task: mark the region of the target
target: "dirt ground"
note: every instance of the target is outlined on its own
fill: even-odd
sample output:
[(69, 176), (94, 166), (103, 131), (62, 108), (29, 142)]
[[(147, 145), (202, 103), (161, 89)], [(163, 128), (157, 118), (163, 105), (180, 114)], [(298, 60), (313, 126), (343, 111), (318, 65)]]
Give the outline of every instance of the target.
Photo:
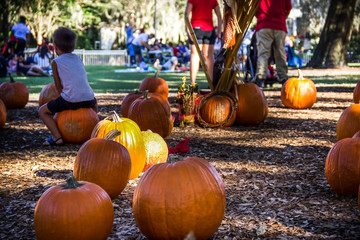
[[(178, 154), (180, 156), (196, 156), (204, 158), (214, 165), (224, 181), (226, 192), (226, 211), (221, 226), (211, 239), (321, 239), (360, 239), (360, 214), (357, 203), (357, 197), (340, 197), (331, 192), (324, 173), (325, 160), (329, 150), (336, 141), (336, 125), (342, 111), (352, 103), (352, 88), (338, 87), (318, 87), (317, 101), (311, 109), (299, 110), (288, 109), (283, 106), (280, 99), (280, 89), (268, 89), (264, 90), (269, 106), (269, 115), (260, 126), (235, 126), (224, 129), (214, 129), (198, 127), (174, 128), (170, 136), (165, 139), (169, 146), (173, 148), (178, 143), (186, 138), (190, 138), (190, 152)], [(42, 141), (50, 135), (40, 120), (38, 114), (38, 95), (30, 95), (29, 103), (24, 109), (8, 111), (7, 123), (0, 133), (0, 239), (36, 239), (33, 227), (33, 215), (36, 202), (45, 190), (64, 181), (67, 175), (72, 169), (76, 154), (81, 145), (69, 145), (54, 147), (41, 147)], [(129, 181), (128, 185), (118, 198), (113, 201), (115, 216), (114, 224), (109, 239), (145, 239), (136, 226), (132, 213), (132, 200), (134, 188), (138, 182), (138, 178)], [(120, 105), (124, 94), (97, 95), (100, 107), (99, 116), (102, 120), (114, 110), (120, 113)], [(175, 94), (171, 94), (170, 102), (175, 111)]]

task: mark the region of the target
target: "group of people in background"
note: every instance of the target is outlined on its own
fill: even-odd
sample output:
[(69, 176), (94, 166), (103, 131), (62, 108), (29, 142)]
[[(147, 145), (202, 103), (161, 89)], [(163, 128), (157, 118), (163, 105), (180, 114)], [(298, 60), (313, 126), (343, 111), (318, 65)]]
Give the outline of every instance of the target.
[[(252, 34), (256, 39), (257, 54), (256, 67), (256, 83), (262, 87), (266, 79), (268, 64), (268, 60), (272, 50), (275, 58), (277, 75), (279, 82), (284, 82), (287, 78), (287, 61), (288, 47), (293, 48), (295, 38), (291, 39), (287, 36), (286, 20), (292, 8), (290, 0), (262, 0), (256, 15), (257, 21), (254, 31), (250, 28), (239, 50), (239, 54), (243, 66), (247, 58), (247, 46), (251, 43)], [(126, 46), (129, 58), (129, 64), (132, 66), (140, 66), (143, 62), (144, 58), (143, 54), (144, 50), (149, 52), (156, 51), (171, 50), (174, 58), (170, 59), (172, 68), (176, 59), (177, 64), (184, 64), (190, 66), (190, 75), (191, 83), (195, 84), (200, 62), (199, 56), (196, 50), (193, 37), (187, 27), (188, 40), (187, 44), (181, 41), (177, 45), (171, 42), (163, 43), (163, 39), (156, 39), (153, 33), (148, 33), (146, 27), (135, 29), (134, 18), (134, 14), (131, 14), (130, 21), (125, 26), (126, 36)], [(9, 41), (5, 44), (1, 50), (2, 56), (6, 58), (9, 72), (13, 72), (30, 76), (48, 76), (51, 72), (50, 62), (54, 57), (54, 52), (50, 43), (44, 38), (43, 43), (25, 59), (24, 50), (29, 46), (30, 31), (26, 23), (25, 17), (21, 16), (18, 23), (12, 27)], [(189, 18), (197, 41), (205, 61), (211, 79), (213, 76), (213, 68), (215, 57), (220, 51), (222, 47), (222, 18), (218, 2), (217, 0), (188, 0), (185, 11), (185, 20)], [(309, 51), (311, 46), (307, 37), (305, 37), (303, 42), (303, 47), (301, 51), (305, 52)], [(214, 12), (216, 16), (216, 24), (213, 23), (213, 16)]]
[(30, 34), (30, 30), (26, 23), (26, 18), (23, 16), (19, 16), (19, 23), (15, 24), (12, 28), (10, 34), (9, 40), (1, 47), (1, 53), (0, 58), (6, 66), (6, 73), (13, 73), (18, 75), (33, 76), (49, 76), (52, 74), (51, 67), (51, 61), (54, 57), (54, 50), (52, 45), (48, 42), (47, 38), (43, 38), (42, 44), (38, 45), (35, 51), (27, 54), (27, 57), (25, 54), (25, 49), (29, 48)]

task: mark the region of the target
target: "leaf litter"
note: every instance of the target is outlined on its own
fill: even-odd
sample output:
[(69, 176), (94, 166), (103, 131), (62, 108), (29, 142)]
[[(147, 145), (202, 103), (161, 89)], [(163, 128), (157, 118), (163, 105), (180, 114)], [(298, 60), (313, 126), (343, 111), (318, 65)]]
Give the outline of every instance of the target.
[[(180, 159), (187, 156), (198, 156), (204, 158), (214, 165), (224, 182), (226, 194), (226, 211), (221, 225), (211, 239), (302, 239), (306, 238), (317, 239), (357, 239), (360, 235), (360, 215), (357, 204), (357, 197), (340, 197), (333, 193), (327, 183), (324, 172), (325, 161), (328, 151), (336, 141), (336, 123), (342, 111), (352, 103), (352, 88), (343, 88), (333, 91), (324, 87), (318, 92), (317, 101), (311, 109), (297, 110), (284, 108), (280, 99), (280, 89), (266, 89), (264, 92), (269, 104), (269, 115), (260, 126), (235, 126), (223, 129), (216, 129), (188, 126), (184, 128), (174, 127), (173, 132), (165, 140), (171, 148), (186, 138), (190, 138), (190, 152), (174, 154), (174, 158)], [(50, 135), (38, 116), (37, 94), (32, 94), (25, 109), (8, 110), (7, 124), (0, 131), (0, 239), (34, 239), (33, 216), (37, 200), (50, 187), (64, 182), (67, 174), (71, 172), (76, 155), (81, 145), (67, 145), (56, 147), (41, 147), (42, 142)], [(108, 239), (146, 239), (137, 227), (132, 214), (132, 205), (133, 191), (139, 179), (130, 180), (124, 191), (113, 202), (115, 214), (113, 229)], [(120, 112), (120, 104), (125, 94), (98, 94), (99, 116), (101, 120), (114, 111)], [(169, 99), (173, 111), (178, 110), (175, 101), (176, 94), (171, 94)]]

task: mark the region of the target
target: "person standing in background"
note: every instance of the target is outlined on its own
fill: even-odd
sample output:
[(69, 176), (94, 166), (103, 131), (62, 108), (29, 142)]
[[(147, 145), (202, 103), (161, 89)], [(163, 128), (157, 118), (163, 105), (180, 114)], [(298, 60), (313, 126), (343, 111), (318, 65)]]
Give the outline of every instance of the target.
[(256, 84), (261, 87), (264, 87), (268, 68), (268, 61), (271, 54), (271, 50), (273, 46), (276, 68), (279, 83), (284, 83), (287, 79), (287, 65), (285, 43), (285, 38), (287, 33), (286, 20), (292, 8), (291, 0), (261, 0), (261, 2), (256, 15), (257, 20), (257, 24), (255, 29), (256, 33), (258, 54), (257, 59)]
[[(186, 7), (185, 14), (185, 21), (192, 13), (191, 20), (191, 24), (194, 30), (194, 32), (205, 59), (209, 75), (212, 81), (213, 72), (214, 58), (214, 46), (216, 38), (221, 38), (222, 26), (222, 19), (219, 6), (217, 0), (188, 0)], [(199, 57), (194, 44), (194, 40), (191, 36), (188, 28), (186, 28), (189, 37), (189, 41), (191, 50), (190, 61), (190, 74), (191, 84), (195, 84), (196, 80), (196, 76), (199, 69), (199, 65), (200, 57)], [(217, 17), (218, 33), (216, 34), (214, 27), (212, 13), (214, 9)]]
[(134, 30), (135, 23), (134, 20), (134, 13), (131, 13), (130, 18), (130, 23), (126, 23), (125, 26), (125, 30), (127, 37), (126, 42), (126, 46), (128, 54), (130, 57), (130, 65), (134, 65), (136, 64), (135, 53), (134, 48), (132, 43), (134, 39), (135, 39), (133, 34)]
[(154, 34), (150, 34), (146, 33), (146, 29), (144, 26), (140, 31), (140, 33), (137, 38), (134, 39), (132, 43), (133, 43), (133, 45), (136, 57), (136, 64), (138, 64), (142, 61), (142, 57), (141, 48), (144, 47), (147, 49), (150, 49), (150, 46), (148, 42), (150, 38), (151, 39), (154, 38)]
[(12, 27), (11, 32), (17, 39), (18, 40), (17, 45), (15, 49), (15, 53), (24, 52), (25, 48), (27, 48), (29, 47), (30, 35), (30, 31), (27, 25), (26, 24), (26, 19), (24, 16), (20, 16), (19, 19), (19, 23), (16, 24)]

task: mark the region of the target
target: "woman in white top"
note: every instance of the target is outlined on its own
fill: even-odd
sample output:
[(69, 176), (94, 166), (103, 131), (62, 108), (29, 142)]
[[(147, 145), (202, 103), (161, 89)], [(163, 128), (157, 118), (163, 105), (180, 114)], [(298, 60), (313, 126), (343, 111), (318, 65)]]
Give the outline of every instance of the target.
[(47, 71), (51, 70), (50, 63), (50, 58), (51, 56), (46, 45), (42, 45), (40, 49), (40, 52), (37, 52), (34, 57), (34, 62), (44, 70)]

